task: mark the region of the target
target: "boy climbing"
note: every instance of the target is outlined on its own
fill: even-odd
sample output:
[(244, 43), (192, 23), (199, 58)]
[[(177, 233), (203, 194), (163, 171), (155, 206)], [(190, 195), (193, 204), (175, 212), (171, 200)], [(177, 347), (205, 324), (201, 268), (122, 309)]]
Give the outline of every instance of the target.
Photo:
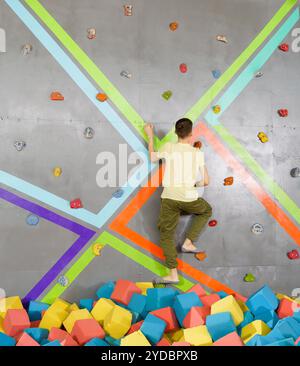
[[(170, 270), (169, 275), (155, 280), (156, 283), (171, 284), (175, 284), (179, 283), (177, 267), (177, 252), (174, 238), (180, 215), (183, 214), (189, 214), (193, 215), (192, 221), (181, 249), (182, 253), (197, 253), (201, 252), (194, 245), (199, 236), (212, 214), (212, 207), (201, 197), (199, 197), (199, 187), (203, 187), (209, 185), (209, 178), (207, 170), (204, 163), (204, 153), (191, 145), (192, 141), (192, 132), (193, 124), (189, 119), (183, 118), (176, 122), (175, 132), (178, 137), (178, 143), (167, 143), (157, 152), (154, 151), (154, 128), (152, 124), (148, 123), (145, 127), (145, 132), (149, 139), (148, 146), (151, 162), (157, 162), (163, 158), (165, 162), (165, 171), (163, 181), (164, 190), (161, 196), (161, 205), (158, 226), (160, 233), (160, 245), (163, 250), (166, 261), (166, 265)], [(201, 180), (198, 179), (201, 172)]]

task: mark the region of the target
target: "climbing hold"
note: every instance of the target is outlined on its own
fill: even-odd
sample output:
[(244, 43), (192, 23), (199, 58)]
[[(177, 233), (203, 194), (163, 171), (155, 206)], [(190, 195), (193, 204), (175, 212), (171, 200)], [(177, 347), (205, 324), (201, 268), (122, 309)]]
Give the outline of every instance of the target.
[(100, 102), (104, 102), (107, 101), (108, 98), (106, 94), (102, 93), (98, 93), (96, 97), (98, 101), (99, 100)]
[(289, 116), (288, 115), (288, 110), (286, 109), (279, 109), (278, 112), (279, 116), (284, 118), (285, 117)]
[(212, 220), (211, 221), (210, 220), (208, 224), (210, 227), (214, 227), (217, 226), (217, 222), (218, 224), (217, 220)]
[(179, 25), (177, 22), (172, 22), (171, 24), (170, 22), (169, 29), (174, 32), (175, 31), (178, 29)]
[(125, 70), (123, 70), (120, 74), (121, 76), (129, 79), (132, 77), (132, 74)]
[(188, 69), (186, 64), (185, 63), (181, 63), (183, 64), (180, 64), (179, 68), (182, 74), (183, 73), (187, 73)]
[(221, 111), (221, 106), (219, 105), (214, 105), (216, 106), (212, 106), (214, 107), (212, 108), (214, 113), (217, 114), (219, 114)]
[(224, 43), (228, 43), (228, 41), (225, 35), (217, 35), (216, 37), (217, 41), (223, 42)]
[(201, 141), (196, 141), (193, 146), (195, 148), (201, 149), (202, 145)]
[(299, 254), (298, 250), (294, 249), (296, 250), (292, 250), (292, 251), (287, 253), (288, 258), (291, 260), (295, 260), (300, 258), (300, 254)]
[(124, 5), (124, 15), (127, 16), (132, 16), (133, 6), (131, 5)]
[(264, 229), (262, 225), (258, 223), (255, 223), (252, 227), (251, 229), (252, 233), (258, 235), (263, 233)]
[(212, 74), (215, 79), (218, 79), (221, 75), (221, 71), (217, 69), (216, 70), (212, 70)]
[(32, 45), (28, 44), (25, 44), (22, 48), (22, 52), (23, 56), (25, 56), (29, 54), (29, 52), (30, 54), (33, 48)]
[(289, 50), (289, 45), (286, 43), (282, 43), (284, 44), (279, 45), (278, 49), (279, 47), (279, 51), (280, 50), (284, 52), (288, 52)]
[(20, 152), (21, 151), (26, 147), (26, 143), (23, 141), (15, 141), (14, 144), (14, 148), (15, 146), (16, 150)]
[(52, 101), (62, 101), (64, 100), (64, 96), (59, 92), (56, 91), (52, 92), (50, 97)]
[(207, 257), (207, 254), (204, 252), (199, 252), (195, 254), (195, 258), (200, 261), (204, 261)]
[(91, 139), (93, 138), (95, 133), (93, 129), (91, 127), (87, 127), (84, 131), (84, 137), (87, 139)]
[(224, 186), (228, 186), (233, 185), (234, 179), (233, 177), (228, 177), (224, 179)]
[(263, 143), (264, 143), (268, 142), (268, 138), (266, 134), (263, 132), (259, 132), (257, 136), (258, 136), (259, 140)]
[(36, 226), (39, 222), (39, 217), (37, 215), (31, 214), (27, 216), (26, 221), (28, 225), (32, 226)]
[(300, 168), (296, 167), (297, 168), (293, 168), (290, 173), (293, 178), (300, 177)]
[(115, 198), (120, 198), (122, 197), (124, 193), (123, 189), (120, 189), (118, 190), (111, 195)]
[(101, 254), (102, 248), (103, 250), (104, 245), (102, 245), (98, 243), (97, 243), (93, 245), (93, 252), (95, 256), (100, 256)]
[(87, 31), (87, 38), (91, 40), (95, 39), (96, 37), (96, 29), (94, 28), (89, 28)]
[(69, 281), (67, 277), (63, 275), (62, 275), (58, 277), (57, 282), (59, 284), (64, 287), (67, 287), (69, 283)]
[(55, 167), (53, 170), (53, 174), (56, 178), (57, 177), (61, 176), (62, 173), (62, 169), (59, 167)]
[(83, 206), (81, 200), (78, 198), (73, 200), (70, 203), (70, 208), (75, 209), (83, 208)]
[(245, 275), (244, 280), (246, 282), (254, 282), (256, 281), (256, 277), (251, 273), (249, 273)]
[(263, 76), (263, 73), (260, 71), (256, 73), (255, 76), (257, 78), (259, 78)]
[(165, 91), (162, 95), (162, 96), (165, 100), (169, 100), (172, 96), (173, 95), (172, 91), (168, 90), (169, 91)]

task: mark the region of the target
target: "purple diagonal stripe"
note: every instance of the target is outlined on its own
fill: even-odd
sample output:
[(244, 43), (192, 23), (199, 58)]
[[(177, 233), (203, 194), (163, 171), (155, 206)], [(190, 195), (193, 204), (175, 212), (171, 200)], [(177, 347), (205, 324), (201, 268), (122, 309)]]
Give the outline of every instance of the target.
[(16, 195), (4, 189), (0, 188), (0, 198), (1, 198), (13, 204), (37, 215), (40, 217), (45, 219), (74, 233), (79, 235), (79, 237), (73, 244), (53, 266), (48, 271), (42, 278), (29, 292), (24, 298), (23, 301), (24, 305), (27, 305), (29, 301), (34, 300), (40, 296), (43, 292), (59, 274), (83, 248), (95, 234), (95, 231), (89, 229), (75, 222), (65, 218), (45, 208)]

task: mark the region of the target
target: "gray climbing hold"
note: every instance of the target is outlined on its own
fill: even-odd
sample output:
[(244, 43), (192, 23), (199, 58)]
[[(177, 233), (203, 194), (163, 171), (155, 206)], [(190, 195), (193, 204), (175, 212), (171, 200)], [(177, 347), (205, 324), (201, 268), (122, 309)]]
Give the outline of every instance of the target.
[(26, 147), (26, 143), (23, 141), (15, 141), (14, 146), (15, 147), (17, 151), (21, 151)]
[(257, 78), (259, 78), (263, 76), (263, 73), (260, 71), (256, 73), (255, 76)]
[(123, 70), (120, 74), (121, 76), (129, 79), (132, 77), (132, 74), (125, 70)]
[(217, 69), (216, 70), (212, 70), (212, 74), (215, 79), (216, 79), (220, 78), (221, 74), (221, 71)]
[(300, 177), (300, 168), (296, 167), (297, 168), (293, 168), (290, 173), (293, 178), (295, 178)]
[(39, 222), (39, 217), (37, 215), (31, 214), (27, 216), (26, 221), (28, 225), (32, 226), (36, 226)]
[(259, 235), (263, 233), (264, 229), (264, 228), (261, 224), (257, 223), (255, 223), (252, 227), (251, 231), (252, 231), (253, 234)]
[(59, 278), (58, 276), (57, 283), (64, 287), (67, 287), (69, 283), (69, 281), (67, 277), (63, 275), (62, 274)]
[(91, 127), (87, 127), (84, 132), (84, 137), (88, 139), (92, 139), (93, 138), (95, 133), (93, 129)]

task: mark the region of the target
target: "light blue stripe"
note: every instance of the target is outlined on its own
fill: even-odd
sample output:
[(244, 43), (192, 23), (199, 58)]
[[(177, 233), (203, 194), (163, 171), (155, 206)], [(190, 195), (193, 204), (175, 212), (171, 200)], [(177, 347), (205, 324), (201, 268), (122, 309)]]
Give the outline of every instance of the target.
[(254, 78), (256, 73), (261, 70), (264, 65), (269, 59), (278, 46), (284, 39), (288, 34), (299, 19), (299, 8), (297, 8), (280, 28), (267, 43), (263, 48), (257, 55), (249, 64), (243, 71), (239, 76), (227, 90), (224, 94), (215, 104), (221, 106), (221, 113), (217, 115), (210, 111), (206, 114), (205, 118), (208, 122), (210, 124), (214, 126), (220, 124), (219, 120), (222, 115), (227, 109), (241, 93)]
[[(5, 0), (6, 2), (16, 14), (31, 31), (34, 35), (44, 46), (96, 107), (107, 119), (132, 148), (135, 151), (140, 154), (142, 158), (147, 155), (147, 151), (141, 142), (131, 131), (126, 124), (107, 102), (103, 103), (99, 102), (96, 98), (98, 91), (91, 83), (63, 50), (43, 28), (20, 2), (19, 0)], [(149, 174), (148, 165), (148, 161), (131, 177), (130, 181), (123, 186), (124, 193), (122, 197), (118, 198), (112, 198), (97, 215), (84, 209), (73, 211), (69, 206), (69, 202), (49, 192), (0, 170), (0, 182), (15, 189), (48, 205), (99, 228), (106, 222), (127, 199), (135, 189)], [(150, 165), (150, 171), (154, 169), (155, 165)]]

